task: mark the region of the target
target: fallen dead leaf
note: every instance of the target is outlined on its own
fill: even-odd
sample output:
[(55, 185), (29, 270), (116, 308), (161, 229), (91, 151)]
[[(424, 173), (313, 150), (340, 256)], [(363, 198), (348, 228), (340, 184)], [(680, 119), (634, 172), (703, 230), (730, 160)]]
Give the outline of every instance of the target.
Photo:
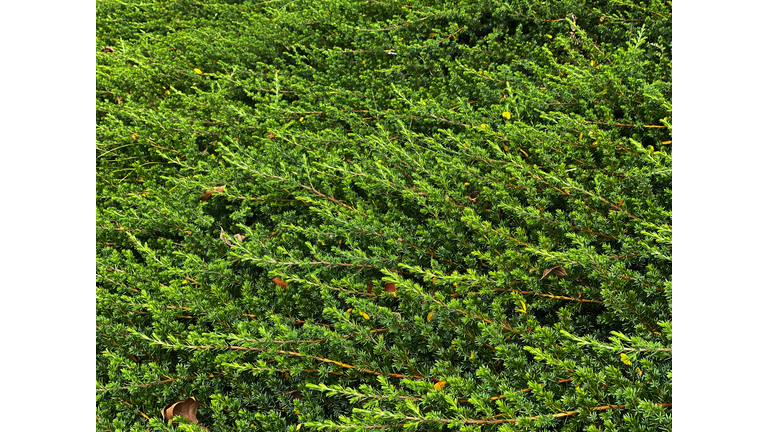
[(384, 286), (384, 291), (387, 292), (395, 292), (397, 288), (395, 284), (390, 282), (386, 282)]
[(205, 201), (209, 200), (212, 196), (213, 195), (213, 191), (209, 190), (206, 190), (204, 194), (200, 197), (200, 201)]
[[(196, 415), (199, 404), (200, 403), (191, 397), (168, 405), (160, 411), (164, 419), (169, 420), (179, 416), (197, 424), (198, 422)], [(208, 430), (206, 427), (200, 426), (201, 429)], [(179, 424), (174, 423), (174, 427)]]
[(214, 186), (213, 190), (206, 190), (202, 197), (201, 196), (200, 201), (206, 201), (210, 199), (213, 195), (215, 193), (219, 193), (223, 192), (226, 187), (226, 185), (215, 187)]
[(221, 227), (220, 240), (221, 240), (230, 247), (234, 246), (226, 239), (224, 230)]
[(115, 49), (113, 47), (107, 46), (101, 50), (101, 52), (106, 53), (116, 52), (115, 51)]
[(133, 133), (131, 136), (131, 138), (135, 141), (137, 140), (138, 134), (139, 133)]
[(371, 294), (373, 289), (373, 286), (369, 278), (367, 286), (367, 293)]
[(294, 390), (292, 391), (281, 391), (280, 393), (292, 396), (295, 399), (301, 400), (303, 397), (300, 391), (298, 390)]
[(239, 242), (242, 242), (244, 240), (245, 236), (241, 234), (236, 234), (232, 236)]
[(284, 289), (288, 288), (287, 287), (287, 283), (280, 278), (278, 277), (272, 279), (272, 282), (276, 285)]
[(439, 381), (433, 385), (434, 389), (438, 390), (442, 390), (445, 386), (447, 382), (445, 381)]
[(557, 276), (566, 276), (567, 274), (566, 270), (561, 266), (557, 266), (552, 268), (544, 270), (542, 278), (539, 280), (543, 279), (551, 273)]

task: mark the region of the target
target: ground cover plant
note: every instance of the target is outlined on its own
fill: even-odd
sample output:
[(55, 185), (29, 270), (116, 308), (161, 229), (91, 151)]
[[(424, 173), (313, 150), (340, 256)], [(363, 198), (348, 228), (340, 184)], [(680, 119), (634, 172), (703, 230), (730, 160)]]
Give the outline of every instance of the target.
[(97, 236), (96, 423), (100, 431), (460, 430), (465, 431), (648, 431), (671, 430), (671, 151), (671, 3), (660, 1), (373, 1), (97, 0)]

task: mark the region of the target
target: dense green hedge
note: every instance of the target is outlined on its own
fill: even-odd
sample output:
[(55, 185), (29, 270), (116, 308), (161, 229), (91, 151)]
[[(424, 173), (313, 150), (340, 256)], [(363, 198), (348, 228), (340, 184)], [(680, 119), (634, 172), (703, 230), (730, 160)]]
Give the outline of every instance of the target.
[(187, 420), (163, 421), (162, 408), (192, 396), (199, 402), (198, 424), (214, 431), (366, 430), (374, 426), (406, 430), (652, 431), (671, 430), (671, 3), (660, 1), (373, 1), (97, 0), (97, 423), (99, 431), (202, 430)]

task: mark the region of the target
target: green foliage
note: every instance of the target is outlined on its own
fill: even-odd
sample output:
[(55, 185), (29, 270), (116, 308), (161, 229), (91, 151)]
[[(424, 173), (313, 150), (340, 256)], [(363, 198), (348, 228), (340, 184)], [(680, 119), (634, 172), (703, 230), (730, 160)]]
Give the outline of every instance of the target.
[(160, 416), (162, 407), (193, 395), (201, 404), (196, 418), (209, 430), (366, 430), (375, 425), (405, 430), (649, 431), (671, 429), (671, 3), (664, 1), (416, 1), (109, 1), (97, 1), (97, 424), (99, 431), (203, 430), (188, 422), (171, 423)]

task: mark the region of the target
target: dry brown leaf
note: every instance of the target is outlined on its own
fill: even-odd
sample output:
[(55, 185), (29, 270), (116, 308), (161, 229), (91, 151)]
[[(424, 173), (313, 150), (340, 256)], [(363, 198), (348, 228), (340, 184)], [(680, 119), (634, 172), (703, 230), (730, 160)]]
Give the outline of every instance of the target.
[(133, 133), (131, 136), (131, 138), (135, 141), (137, 140), (138, 134), (139, 133)]
[(480, 192), (481, 191), (472, 191), (467, 197), (468, 201), (472, 203), (476, 203), (477, 201), (477, 197), (479, 196)]
[(433, 385), (434, 389), (439, 390), (443, 390), (447, 382), (445, 381), (439, 381)]
[(116, 97), (116, 100), (118, 104), (122, 104), (123, 102), (122, 103), (122, 98), (120, 97)]
[(292, 396), (295, 399), (301, 400), (303, 397), (300, 391), (298, 390), (294, 390), (292, 391), (281, 391), (280, 393)]
[[(164, 419), (168, 420), (178, 416), (180, 416), (194, 423), (198, 423), (196, 416), (197, 410), (200, 403), (193, 398), (191, 396), (190, 398), (170, 404), (161, 410), (161, 413)], [(208, 430), (206, 427), (200, 426), (201, 429)], [(175, 427), (178, 423), (174, 423)]]
[(283, 289), (287, 288), (287, 283), (280, 278), (278, 277), (275, 278), (271, 281), (276, 285), (283, 288)]
[(268, 136), (268, 137), (270, 140), (274, 140), (275, 138), (275, 137), (271, 132)]
[(244, 240), (245, 236), (241, 234), (236, 234), (232, 236), (239, 242), (242, 242)]
[(224, 230), (221, 227), (220, 240), (221, 240), (230, 247), (234, 246), (226, 239)]
[(567, 274), (566, 270), (561, 266), (558, 266), (545, 270), (541, 279), (539, 280), (543, 279), (551, 273), (557, 276), (566, 276)]
[(371, 294), (373, 289), (373, 286), (370, 280), (370, 278), (367, 285), (367, 293)]
[(213, 191), (209, 190), (206, 190), (204, 194), (200, 197), (200, 201), (205, 201), (209, 200), (212, 196), (213, 195)]
[(223, 192), (226, 187), (226, 185), (222, 186), (214, 187), (213, 190), (206, 190), (202, 197), (201, 196), (200, 201), (206, 201), (210, 199), (213, 195), (215, 193), (219, 193)]
[(386, 282), (384, 286), (384, 291), (387, 292), (395, 292), (397, 288), (395, 284), (390, 282)]
[(115, 49), (113, 47), (107, 46), (101, 50), (101, 52), (106, 53), (116, 52), (115, 51)]

